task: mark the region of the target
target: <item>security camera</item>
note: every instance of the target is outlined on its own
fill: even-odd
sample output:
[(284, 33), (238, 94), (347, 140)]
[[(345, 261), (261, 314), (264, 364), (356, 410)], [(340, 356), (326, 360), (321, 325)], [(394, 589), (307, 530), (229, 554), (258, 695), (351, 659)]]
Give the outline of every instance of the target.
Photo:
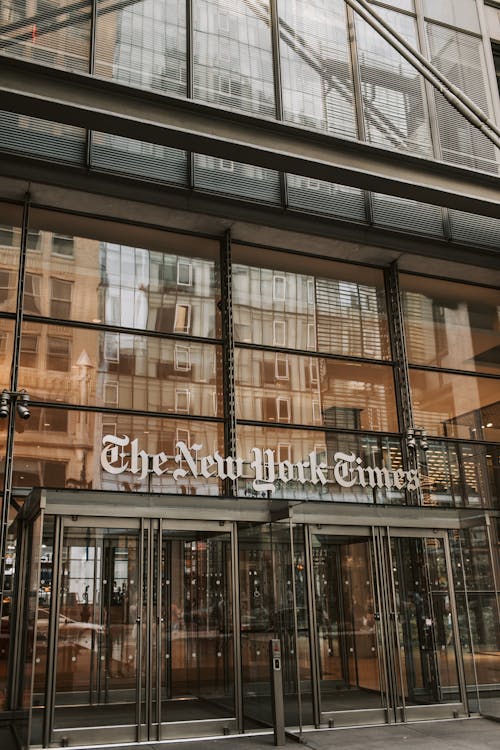
[(10, 395), (7, 391), (3, 391), (0, 395), (0, 419), (4, 419), (7, 418), (9, 413)]
[(29, 419), (31, 415), (30, 411), (28, 407), (29, 401), (29, 395), (26, 393), (21, 393), (18, 398), (16, 405), (17, 412), (20, 418), (24, 420)]

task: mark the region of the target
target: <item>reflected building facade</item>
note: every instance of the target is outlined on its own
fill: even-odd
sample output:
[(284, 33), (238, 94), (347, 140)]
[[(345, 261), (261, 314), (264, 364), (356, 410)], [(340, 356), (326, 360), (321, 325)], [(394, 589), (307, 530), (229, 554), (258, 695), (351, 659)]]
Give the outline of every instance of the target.
[[(268, 644), (275, 637), (281, 644), (286, 726), (299, 737), (304, 729), (392, 723), (493, 714), (500, 694), (500, 331), (499, 218), (459, 209), (450, 200), (424, 203), (387, 180), (388, 194), (376, 193), (373, 182), (339, 184), (303, 174), (290, 174), (286, 153), (269, 142), (269, 166), (238, 161), (229, 125), (222, 143), (205, 145), (220, 113), (261, 133), (282, 126), (316, 144), (318, 174), (324, 176), (320, 145), (340, 142), (363, 153), (370, 171), (370, 150), (403, 161), (415, 157), (451, 179), (454, 167), (497, 185), (500, 158), (488, 128), (500, 118), (492, 47), (500, 43), (499, 6), (492, 0), (431, 1), (176, 0), (9, 1), (0, 8), (0, 56), (5, 70), (94, 91), (96, 109), (119, 96), (146, 108), (127, 128), (82, 114), (46, 120), (33, 103), (0, 111), (0, 415), (1, 521), (0, 728), (12, 747), (85, 746), (272, 731)], [(211, 117), (199, 154), (150, 137), (147, 107), (159, 101), (167, 109), (186, 99), (198, 117)], [(380, 24), (417, 50), (488, 116), (481, 131), (421, 74), (411, 53), (405, 56), (380, 33)], [(418, 163), (406, 175), (418, 194)]]

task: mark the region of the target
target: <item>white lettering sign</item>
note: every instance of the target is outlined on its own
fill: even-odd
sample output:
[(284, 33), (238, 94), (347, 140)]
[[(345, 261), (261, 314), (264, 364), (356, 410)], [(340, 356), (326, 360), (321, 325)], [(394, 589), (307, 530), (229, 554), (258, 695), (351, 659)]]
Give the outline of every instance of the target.
[[(101, 467), (106, 472), (117, 476), (126, 472), (144, 480), (149, 473), (159, 476), (170, 474), (175, 482), (188, 477), (228, 479), (235, 481), (245, 476), (245, 465), (253, 472), (253, 488), (256, 492), (275, 493), (277, 481), (286, 484), (293, 481), (301, 484), (326, 485), (329, 481), (327, 463), (319, 460), (316, 452), (309, 453), (306, 460), (293, 463), (289, 460), (277, 461), (274, 450), (251, 448), (251, 457), (246, 462), (240, 457), (223, 457), (216, 451), (211, 455), (202, 454), (203, 445), (195, 443), (190, 446), (179, 440), (175, 446), (177, 453), (172, 457), (162, 452), (151, 455), (140, 449), (137, 439), (131, 440), (126, 434), (121, 437), (109, 434), (102, 438)], [(343, 489), (358, 486), (374, 489), (416, 490), (420, 485), (417, 470), (390, 469), (383, 467), (365, 467), (361, 458), (353, 453), (339, 452), (334, 453), (331, 469), (334, 481)]]

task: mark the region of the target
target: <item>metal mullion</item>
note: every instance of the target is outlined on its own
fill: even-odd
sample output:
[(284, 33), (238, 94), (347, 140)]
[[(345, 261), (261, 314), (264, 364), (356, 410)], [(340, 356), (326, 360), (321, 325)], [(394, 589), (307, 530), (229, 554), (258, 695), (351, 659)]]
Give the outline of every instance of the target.
[[(194, 36), (193, 13), (193, 7), (192, 0), (186, 0), (185, 10), (186, 14), (186, 95), (188, 99), (193, 99), (194, 95)], [(195, 154), (190, 150), (187, 154), (188, 186), (192, 190), (195, 185)]]
[(498, 542), (498, 525), (494, 530), (492, 527), (490, 514), (485, 514), (486, 527), (490, 559), (492, 562), (492, 573), (498, 620), (500, 623), (500, 598), (499, 594), (500, 586), (500, 561), (498, 557), (498, 551), (500, 547), (494, 542)]
[[(222, 349), (224, 421), (224, 439), (226, 455), (236, 456), (236, 421), (234, 337), (232, 291), (231, 233), (227, 230), (221, 243), (221, 305), (223, 337), (224, 341)], [(225, 494), (230, 497), (235, 497), (237, 493), (237, 482), (227, 478), (225, 482)]]
[(381, 611), (383, 615), (383, 609), (381, 585), (382, 574), (378, 552), (376, 536), (376, 527), (371, 527), (371, 533), (369, 545), (370, 557), (370, 570), (373, 583), (372, 583), (374, 599), (374, 604), (379, 616), (378, 620), (375, 620), (377, 653), (379, 670), (379, 683), (381, 692), (384, 696), (385, 710), (387, 719), (390, 709), (389, 699), (388, 666), (388, 659), (385, 629), (385, 617), (381, 618)]
[[(98, 0), (91, 0), (90, 30), (89, 51), (89, 62), (88, 69), (89, 75), (93, 76), (95, 73), (95, 59), (96, 37), (97, 15), (97, 6)], [(85, 167), (90, 170), (91, 167), (92, 151), (92, 131), (90, 128), (86, 130), (85, 157)]]
[(285, 347), (278, 347), (265, 344), (250, 343), (235, 341), (235, 349), (251, 350), (282, 354), (289, 354), (293, 356), (298, 356), (317, 359), (323, 359), (349, 363), (357, 363), (384, 366), (396, 365), (396, 361), (392, 359), (376, 359), (359, 356), (350, 356), (315, 350), (309, 350)]
[[(435, 89), (429, 81), (424, 79), (425, 102), (429, 118), (429, 122), (433, 155), (442, 162), (443, 158), (439, 128), (439, 123), (435, 98), (434, 93)], [(423, 5), (422, 0), (415, 0), (417, 35), (417, 41), (423, 54), (430, 59), (430, 53), (427, 39)], [(451, 222), (449, 209), (445, 207), (441, 207), (444, 235), (446, 239), (450, 240), (452, 236), (451, 229)]]
[(385, 694), (386, 716), (388, 723), (393, 723), (396, 715), (396, 695), (394, 682), (392, 678), (394, 663), (393, 643), (387, 587), (387, 563), (383, 549), (383, 541), (379, 527), (372, 527), (372, 542), (374, 549), (374, 558), (376, 569), (376, 577), (378, 588), (377, 592), (380, 618), (380, 640), (383, 659), (382, 668), (386, 690)]
[(152, 687), (153, 683), (152, 666), (153, 653), (152, 648), (153, 599), (152, 582), (152, 578), (154, 570), (154, 550), (155, 534), (154, 521), (151, 519), (148, 537), (147, 571), (146, 596), (146, 652), (147, 656), (146, 671), (146, 682), (145, 701), (146, 713), (147, 735), (149, 740), (152, 740), (152, 726), (153, 722), (152, 701)]
[(156, 587), (156, 616), (154, 620), (156, 629), (156, 704), (157, 740), (161, 741), (162, 702), (161, 698), (162, 692), (162, 681), (164, 661), (163, 656), (163, 625), (164, 619), (162, 615), (162, 582), (163, 578), (162, 573), (162, 549), (163, 545), (162, 526), (162, 518), (156, 522), (152, 522), (157, 526), (156, 534), (157, 538), (157, 559), (156, 570), (154, 571), (155, 579), (154, 584)]
[(43, 731), (43, 746), (49, 748), (53, 733), (55, 717), (55, 711), (57, 652), (57, 627), (59, 620), (61, 580), (62, 576), (62, 558), (64, 531), (64, 525), (62, 516), (56, 516), (54, 526), (53, 568), (52, 575), (52, 605), (50, 609), (49, 624), (49, 639), (47, 657), (46, 692), (46, 704)]
[[(392, 556), (390, 527), (386, 526), (386, 545), (388, 560), (388, 564), (387, 568), (389, 571), (391, 591), (390, 589), (391, 601), (391, 605), (393, 609), (393, 636), (396, 648), (394, 668), (399, 671), (399, 683), (400, 689), (398, 697), (401, 699), (402, 719), (405, 723), (407, 719), (406, 704), (404, 692), (404, 683), (403, 668), (401, 654), (401, 646), (398, 623), (399, 617), (399, 613), (396, 606), (396, 590), (394, 578), (394, 566)], [(397, 706), (395, 705), (395, 711)]]
[[(452, 568), (452, 563), (449, 536), (447, 533), (443, 538), (446, 566), (448, 581), (448, 592), (452, 616), (452, 623), (454, 643), (455, 659), (457, 667), (459, 686), (461, 696), (465, 711), (468, 713), (468, 700), (466, 684), (465, 670), (463, 660), (463, 653), (460, 647), (461, 643), (458, 619), (458, 614)], [(464, 571), (464, 582), (465, 580), (465, 569)]]
[[(0, 622), (3, 614), (3, 610), (5, 579), (6, 551), (9, 516), (9, 512), (12, 498), (13, 462), (15, 435), (16, 408), (13, 401), (11, 401), (8, 418), (7, 433), (5, 444), (5, 461), (3, 491), (3, 504), (1, 509), (0, 530)], [(16, 313), (13, 336), (13, 347), (10, 377), (10, 391), (17, 392), (21, 345), (22, 326), (24, 303), (24, 290), (26, 267), (26, 252), (30, 206), (30, 195), (26, 192), (23, 210), (21, 236), (19, 256), (18, 278), (16, 304)]]
[(319, 650), (316, 607), (316, 601), (314, 585), (314, 576), (312, 546), (312, 536), (310, 524), (303, 524), (304, 538), (305, 561), (307, 596), (308, 607), (309, 633), (313, 703), (313, 717), (314, 725), (319, 728), (321, 721), (321, 698), (320, 683)]
[(136, 621), (136, 645), (137, 649), (136, 672), (136, 740), (141, 741), (142, 705), (142, 624), (143, 589), (144, 573), (144, 543), (147, 532), (145, 529), (145, 519), (141, 517), (141, 523), (139, 535), (138, 566), (138, 585)]
[[(471, 654), (472, 658), (472, 663), (478, 707), (480, 703), (480, 699), (478, 677), (476, 661), (475, 645), (474, 641), (470, 614), (471, 612), (469, 604), (469, 594), (467, 581), (465, 563), (463, 554), (462, 535), (460, 532), (458, 541), (459, 545), (460, 561), (463, 580), (465, 605), (466, 609), (466, 616), (468, 636), (470, 641)], [(456, 607), (453, 613), (454, 617), (452, 618), (458, 620), (458, 611)], [(463, 650), (460, 648), (460, 658), (463, 659)], [(455, 596), (455, 607), (457, 606)], [(455, 643), (461, 643), (461, 640)]]
[(295, 661), (295, 667), (297, 683), (297, 698), (299, 725), (299, 738), (302, 738), (303, 729), (302, 710), (301, 680), (300, 675), (299, 645), (298, 630), (297, 600), (297, 596), (295, 574), (294, 536), (293, 521), (290, 516), (288, 520), (290, 547), (290, 559), (293, 605), (293, 620), (295, 647), (294, 651)]
[[(366, 141), (366, 133), (362, 93), (362, 84), (359, 63), (359, 52), (357, 43), (354, 11), (350, 6), (346, 4), (347, 32), (348, 30), (350, 58), (353, 88), (353, 96), (357, 126), (357, 135), (360, 140)], [(373, 199), (371, 191), (363, 190), (366, 220), (370, 225), (374, 225)]]
[[(269, 0), (269, 11), (271, 38), (273, 74), (276, 116), (277, 120), (284, 121), (283, 95), (281, 73), (280, 36), (278, 0)], [(288, 188), (287, 173), (279, 170), (279, 176), (281, 199), (282, 204), (286, 209), (288, 205)]]
[(239, 733), (244, 733), (242, 669), (241, 630), (241, 622), (240, 591), (239, 582), (240, 578), (239, 563), (238, 526), (237, 522), (233, 522), (231, 532), (231, 570), (232, 612), (233, 642), (233, 667), (235, 710), (236, 720)]

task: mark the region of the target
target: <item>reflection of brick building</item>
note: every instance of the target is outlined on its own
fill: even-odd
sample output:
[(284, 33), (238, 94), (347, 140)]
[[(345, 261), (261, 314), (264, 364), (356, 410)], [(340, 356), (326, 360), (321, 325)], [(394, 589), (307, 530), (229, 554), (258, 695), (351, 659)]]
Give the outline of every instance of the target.
[[(271, 637), (281, 643), (287, 730), (473, 717), (499, 700), (499, 473), (500, 301), (498, 200), (500, 111), (495, 75), (500, 39), (495, 0), (133, 0), (5, 1), (0, 6), (0, 297), (0, 457), (2, 465), (0, 539), (0, 725), (22, 748), (148, 742), (272, 730), (267, 647)], [(30, 420), (17, 417), (24, 388), (30, 396)]]

